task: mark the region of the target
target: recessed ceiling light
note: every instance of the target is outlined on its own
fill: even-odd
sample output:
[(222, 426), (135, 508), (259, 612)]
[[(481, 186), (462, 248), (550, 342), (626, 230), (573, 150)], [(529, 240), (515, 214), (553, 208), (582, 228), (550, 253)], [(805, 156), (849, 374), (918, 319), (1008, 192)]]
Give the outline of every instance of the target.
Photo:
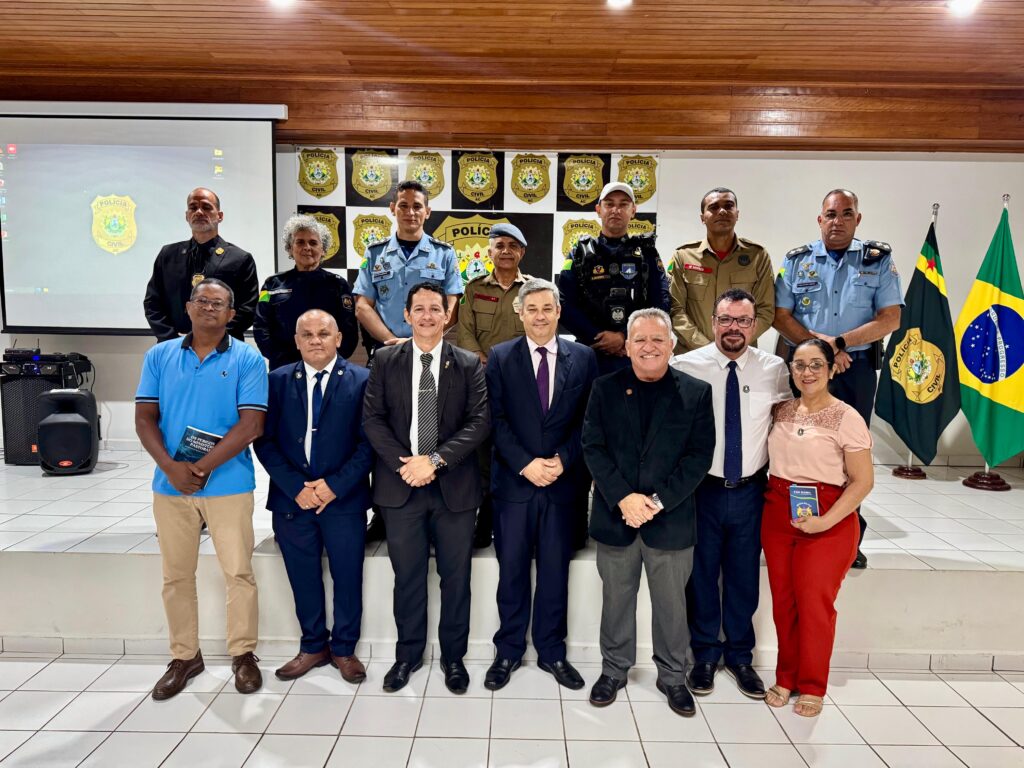
[(980, 4), (981, 0), (947, 0), (947, 6), (952, 14), (959, 17), (964, 17), (973, 13)]
[(628, 7), (632, 4), (632, 0), (607, 0), (607, 4), (610, 8), (618, 10), (623, 9)]
[(282, 9), (286, 9), (290, 8), (296, 4), (296, 0), (270, 0), (270, 4), (275, 7)]

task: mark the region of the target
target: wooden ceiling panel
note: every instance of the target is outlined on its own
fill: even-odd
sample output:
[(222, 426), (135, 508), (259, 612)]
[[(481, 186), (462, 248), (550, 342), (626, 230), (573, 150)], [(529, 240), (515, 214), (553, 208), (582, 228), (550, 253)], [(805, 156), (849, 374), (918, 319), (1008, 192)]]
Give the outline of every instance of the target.
[(1024, 1), (984, 0), (974, 17), (953, 19), (942, 0), (740, 0), (725, 1), (635, 0), (631, 8), (615, 13), (598, 0), (517, 0), (513, 2), (441, 0), (298, 0), (292, 11), (282, 11), (261, 0), (19, 0), (4, 6), (0, 20), (0, 98), (286, 103), (291, 115), (278, 134), (285, 140), (450, 145), (635, 147), (666, 148), (722, 146), (767, 147), (880, 146), (896, 149), (1024, 149)]

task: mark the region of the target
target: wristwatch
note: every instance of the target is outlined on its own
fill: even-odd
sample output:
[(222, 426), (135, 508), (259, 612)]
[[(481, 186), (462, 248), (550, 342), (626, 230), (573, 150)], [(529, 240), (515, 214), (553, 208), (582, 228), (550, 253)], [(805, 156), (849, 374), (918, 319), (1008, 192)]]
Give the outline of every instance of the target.
[(429, 455), (429, 459), (435, 470), (438, 470), (442, 468), (447, 466), (446, 462), (445, 462), (438, 452), (434, 452)]
[(847, 343), (844, 337), (840, 335), (834, 338), (834, 342), (835, 346), (838, 351), (845, 351)]

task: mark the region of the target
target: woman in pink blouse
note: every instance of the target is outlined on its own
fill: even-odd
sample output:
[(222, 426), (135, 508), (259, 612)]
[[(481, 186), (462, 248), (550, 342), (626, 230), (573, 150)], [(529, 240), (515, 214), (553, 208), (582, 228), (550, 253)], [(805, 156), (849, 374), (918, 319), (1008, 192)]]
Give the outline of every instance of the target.
[[(813, 717), (820, 713), (826, 688), (836, 626), (835, 598), (856, 554), (859, 530), (855, 511), (874, 485), (870, 431), (856, 410), (828, 393), (828, 382), (837, 371), (834, 351), (828, 343), (816, 338), (797, 344), (790, 367), (800, 397), (777, 405), (768, 442), (770, 474), (762, 523), (762, 544), (767, 562), (778, 641), (776, 684), (767, 691), (766, 702), (773, 707), (785, 707), (792, 693), (800, 693), (793, 711), (802, 716)], [(819, 516), (793, 517), (790, 485), (816, 488)]]

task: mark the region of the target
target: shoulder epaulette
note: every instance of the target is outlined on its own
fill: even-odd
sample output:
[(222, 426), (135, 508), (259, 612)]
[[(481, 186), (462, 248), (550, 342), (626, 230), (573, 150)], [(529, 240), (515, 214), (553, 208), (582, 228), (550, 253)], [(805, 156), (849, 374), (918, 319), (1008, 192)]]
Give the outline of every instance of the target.
[(676, 248), (677, 252), (679, 250), (695, 248), (699, 247), (702, 241), (692, 241), (694, 242), (685, 243), (681, 245)]
[(434, 237), (435, 236), (429, 236), (428, 238), (430, 242), (436, 245), (446, 246), (446, 247), (450, 248), (454, 247), (449, 243), (444, 241)]
[(793, 258), (797, 258), (811, 252), (812, 248), (810, 244), (806, 244), (795, 248), (787, 252), (784, 258), (788, 259)]
[(761, 244), (745, 238), (737, 236), (737, 241), (748, 247), (757, 248), (763, 250), (766, 248)]
[(887, 243), (881, 241), (869, 240), (862, 241), (864, 255), (863, 260), (863, 264), (871, 264), (879, 261), (886, 256), (891, 254), (891, 246)]

